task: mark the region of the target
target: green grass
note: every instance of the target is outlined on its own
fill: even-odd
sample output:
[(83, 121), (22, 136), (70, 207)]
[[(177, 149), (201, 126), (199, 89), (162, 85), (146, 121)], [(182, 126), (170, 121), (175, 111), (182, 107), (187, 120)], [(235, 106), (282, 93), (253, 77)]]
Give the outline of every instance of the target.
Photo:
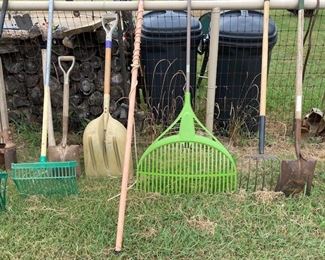
[[(164, 196), (154, 193), (144, 193), (133, 190), (129, 191), (123, 251), (119, 258), (114, 255), (115, 237), (119, 198), (107, 200), (119, 193), (120, 179), (93, 179), (81, 178), (79, 182), (79, 195), (59, 199), (55, 198), (35, 197), (24, 198), (19, 196), (12, 181), (9, 181), (7, 211), (0, 213), (0, 259), (142, 259), (270, 259), (282, 258), (287, 259), (321, 259), (325, 252), (325, 167), (320, 161), (316, 174), (312, 196), (308, 197), (280, 198), (269, 201), (267, 195), (263, 201), (258, 194), (239, 192), (229, 194)], [(28, 161), (37, 160), (39, 151), (35, 145), (39, 145), (40, 132), (28, 127), (18, 126), (20, 135), (15, 138), (19, 144), (18, 155)]]
[[(162, 196), (151, 193), (142, 193), (131, 190), (129, 194), (126, 222), (124, 246), (121, 258), (126, 259), (233, 259), (237, 258), (262, 259), (280, 258), (285, 259), (321, 259), (325, 253), (325, 211), (324, 200), (325, 189), (324, 178), (318, 177), (312, 197), (282, 198), (268, 203), (257, 199), (254, 195), (242, 193), (232, 194), (177, 196)], [(118, 203), (118, 199), (107, 200), (119, 192), (119, 179), (98, 180), (82, 179), (80, 183), (80, 195), (61, 199), (50, 199), (42, 197), (32, 197), (25, 199), (18, 196), (12, 184), (9, 185), (9, 193), (8, 210), (0, 215), (0, 258), (41, 259), (70, 259), (74, 258), (85, 259), (113, 259)]]

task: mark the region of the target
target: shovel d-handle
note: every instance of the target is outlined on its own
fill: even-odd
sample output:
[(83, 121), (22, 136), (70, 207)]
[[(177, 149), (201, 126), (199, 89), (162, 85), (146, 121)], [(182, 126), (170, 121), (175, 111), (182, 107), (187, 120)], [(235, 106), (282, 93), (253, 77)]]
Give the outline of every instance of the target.
[(111, 70), (111, 60), (112, 38), (112, 34), (115, 29), (116, 29), (118, 20), (118, 16), (117, 14), (111, 15), (113, 14), (107, 14), (102, 17), (102, 25), (106, 33), (105, 50), (105, 61), (104, 82), (104, 93), (103, 108), (104, 130), (106, 132), (109, 115), (110, 90)]
[[(67, 143), (68, 127), (69, 105), (69, 76), (75, 64), (75, 57), (73, 56), (59, 56), (58, 59), (58, 64), (64, 75), (64, 79), (63, 100), (63, 112), (62, 127), (63, 125), (62, 134), (62, 138), (61, 145), (62, 147), (66, 147)], [(64, 68), (62, 64), (64, 62), (71, 62), (71, 63), (70, 67), (66, 70)]]
[(118, 14), (106, 14), (102, 16), (102, 25), (106, 33), (106, 41), (108, 40), (112, 41), (112, 34), (115, 29), (117, 26), (118, 18)]

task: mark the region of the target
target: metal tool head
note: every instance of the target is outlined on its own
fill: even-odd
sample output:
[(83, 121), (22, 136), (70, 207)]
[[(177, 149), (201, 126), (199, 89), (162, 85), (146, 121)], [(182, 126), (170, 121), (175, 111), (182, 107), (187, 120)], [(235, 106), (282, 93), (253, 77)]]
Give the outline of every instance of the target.
[(238, 174), (239, 182), (239, 188), (244, 190), (253, 192), (261, 190), (274, 190), (276, 183), (276, 181), (280, 173), (280, 161), (277, 157), (273, 155), (261, 154), (256, 154), (258, 155), (245, 156), (238, 159), (239, 170)]
[(112, 34), (116, 27), (117, 27), (118, 19), (118, 15), (117, 13), (115, 14), (106, 14), (102, 16), (102, 25), (104, 29), (106, 32), (106, 40), (111, 40), (112, 38)]
[(49, 146), (48, 149), (48, 160), (52, 162), (76, 161), (77, 162), (76, 171), (77, 177), (81, 177), (80, 160), (80, 156), (81, 150), (80, 145), (68, 145), (64, 147), (63, 148), (60, 144), (59, 146)]
[(310, 195), (311, 192), (312, 182), (316, 165), (316, 160), (307, 160), (301, 157), (297, 160), (290, 160), (282, 161), (281, 166), (281, 172), (276, 186), (275, 191), (281, 191), (287, 196), (293, 195), (298, 193), (305, 192), (306, 195)]

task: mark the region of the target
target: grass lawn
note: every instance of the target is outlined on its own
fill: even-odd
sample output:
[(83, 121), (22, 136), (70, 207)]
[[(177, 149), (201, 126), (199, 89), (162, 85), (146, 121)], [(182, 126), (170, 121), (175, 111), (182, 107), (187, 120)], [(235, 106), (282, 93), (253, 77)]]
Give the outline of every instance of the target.
[[(129, 194), (125, 233), (124, 248), (121, 258), (126, 259), (236, 259), (244, 258), (255, 259), (321, 259), (325, 253), (325, 174), (317, 178), (312, 196), (293, 198), (272, 198), (241, 192), (233, 194), (177, 196), (163, 196), (156, 194), (147, 194), (131, 190)], [(118, 199), (107, 200), (119, 192), (119, 179), (99, 180), (81, 179), (80, 184), (80, 195), (59, 199), (51, 199), (40, 197), (32, 197), (23, 199), (17, 195), (11, 182), (9, 186), (8, 210), (0, 215), (1, 222), (0, 231), (0, 259), (110, 259), (114, 257), (113, 253), (117, 218)]]

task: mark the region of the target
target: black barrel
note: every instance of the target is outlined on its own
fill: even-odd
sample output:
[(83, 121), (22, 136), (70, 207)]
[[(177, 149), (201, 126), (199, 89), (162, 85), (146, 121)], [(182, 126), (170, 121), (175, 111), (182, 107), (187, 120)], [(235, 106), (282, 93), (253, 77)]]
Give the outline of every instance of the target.
[[(228, 11), (221, 14), (220, 23), (219, 51), (218, 62), (217, 82), (216, 82), (217, 87), (215, 101), (216, 105), (215, 110), (215, 121), (217, 124), (218, 132), (222, 132), (228, 134), (230, 129), (237, 127), (250, 132), (256, 132), (258, 128), (259, 103), (261, 75), (262, 42), (263, 40), (263, 13), (256, 11)], [(277, 40), (277, 30), (274, 21), (270, 19), (269, 26), (269, 62), (271, 57), (271, 52)]]
[[(186, 24), (187, 14), (183, 11), (153, 11), (144, 15), (141, 43), (141, 62), (144, 72), (144, 84), (146, 96), (151, 109), (156, 118), (163, 119), (164, 122), (174, 119), (180, 111), (183, 103), (186, 68)], [(191, 44), (191, 77), (190, 81), (191, 85), (192, 101), (195, 93), (197, 53), (197, 47), (202, 36), (201, 29), (201, 24), (198, 19), (192, 17)]]

